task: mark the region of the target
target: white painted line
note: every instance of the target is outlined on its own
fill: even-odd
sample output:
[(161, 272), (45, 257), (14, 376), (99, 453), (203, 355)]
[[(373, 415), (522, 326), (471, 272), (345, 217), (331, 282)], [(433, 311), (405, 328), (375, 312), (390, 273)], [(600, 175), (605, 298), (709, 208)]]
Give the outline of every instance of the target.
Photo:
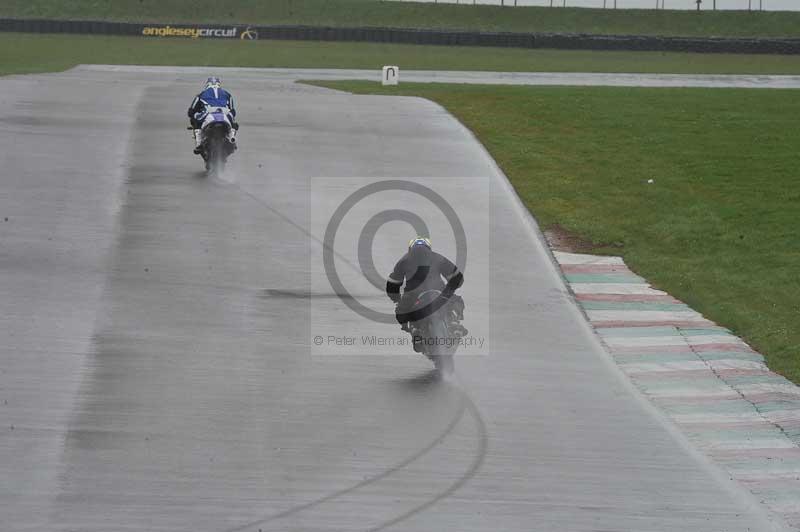
[(624, 262), (621, 257), (609, 256), (602, 256), (582, 254), (577, 254), (557, 251), (553, 251), (553, 253), (559, 263), (563, 265), (619, 265), (624, 266)]
[(626, 295), (630, 294), (645, 295), (667, 295), (667, 293), (662, 291), (651, 288), (648, 284), (638, 283), (571, 283), (570, 285), (573, 291), (577, 294), (613, 294)]
[[(625, 372), (633, 376), (639, 373), (659, 372), (680, 371), (691, 371), (708, 369), (708, 366), (700, 359), (695, 361), (666, 362), (664, 363), (645, 363), (621, 364), (624, 368)], [(713, 375), (710, 370), (709, 371), (710, 375)]]
[(586, 310), (587, 314), (592, 321), (625, 321), (629, 322), (672, 321), (705, 321), (702, 315), (690, 309), (679, 311), (661, 311), (639, 310), (632, 311), (626, 310)]
[(800, 396), (800, 388), (788, 382), (784, 383), (754, 383), (738, 385), (737, 389), (745, 395), (763, 394), (770, 393), (779, 393)]
[[(797, 502), (795, 493), (790, 493), (786, 495), (788, 498), (777, 501), (774, 497), (770, 497), (767, 503), (771, 510), (785, 514), (795, 514), (800, 513), (800, 502)], [(797, 526), (793, 529), (797, 530)]]
[(753, 409), (748, 411), (724, 413), (688, 413), (670, 414), (678, 423), (698, 423), (698, 428), (702, 430), (703, 424), (712, 423), (751, 422), (761, 422), (766, 426), (771, 426)]
[(764, 363), (750, 360), (732, 359), (722, 359), (718, 360), (712, 360), (707, 363), (715, 370), (749, 369), (754, 370), (765, 370), (768, 368)]
[(746, 343), (739, 338), (733, 335), (725, 334), (727, 335), (701, 335), (684, 337), (690, 345), (721, 344), (736, 344), (750, 347)]
[[(723, 344), (730, 347), (720, 347), (720, 351), (735, 349), (744, 347), (749, 349), (749, 346), (738, 338), (731, 336), (721, 337), (696, 337), (703, 339), (703, 341), (693, 342), (686, 342), (687, 338), (677, 334), (672, 336), (646, 337), (637, 337), (607, 336), (603, 337), (603, 342), (611, 349), (642, 347), (643, 348), (688, 346), (688, 348), (712, 344)], [(739, 360), (732, 356), (730, 359), (721, 358), (710, 361), (712, 364), (722, 360)], [(705, 341), (706, 338), (711, 340)]]
[(764, 413), (765, 417), (774, 422), (791, 422), (800, 421), (800, 411), (791, 407), (787, 410), (776, 410)]
[(646, 347), (669, 346), (675, 346), (688, 345), (684, 336), (680, 336), (677, 332), (672, 336), (646, 337), (604, 337), (603, 340), (609, 347), (635, 347), (639, 346)]
[(710, 451), (717, 450), (736, 450), (759, 449), (783, 449), (796, 448), (795, 444), (784, 436), (783, 438), (743, 439), (724, 441), (709, 441), (705, 439), (694, 439), (699, 448)]
[[(643, 393), (656, 399), (673, 399), (682, 398), (691, 399), (695, 398), (702, 399), (708, 399), (712, 398), (719, 399), (734, 399), (742, 397), (736, 391), (723, 383), (719, 385), (702, 387), (696, 386), (677, 385), (669, 388), (654, 389), (642, 388)], [(635, 374), (629, 377), (635, 379)]]
[(796, 481), (799, 476), (800, 478), (800, 468), (796, 467), (787, 467), (779, 469), (765, 469), (760, 471), (748, 472), (743, 473), (743, 472), (736, 470), (733, 472), (738, 480), (751, 482), (764, 480), (765, 481), (783, 480)]

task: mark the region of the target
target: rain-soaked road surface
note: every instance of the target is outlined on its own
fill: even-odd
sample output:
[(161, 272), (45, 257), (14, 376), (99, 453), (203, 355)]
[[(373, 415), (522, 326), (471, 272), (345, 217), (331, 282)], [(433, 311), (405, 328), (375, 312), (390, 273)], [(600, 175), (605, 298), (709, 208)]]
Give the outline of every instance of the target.
[[(752, 499), (701, 458), (637, 395), (608, 360), (567, 293), (531, 221), (523, 213), (494, 164), (466, 130), (438, 106), (420, 99), (356, 96), (299, 85), (253, 71), (226, 71), (225, 80), (242, 109), (240, 147), (223, 177), (205, 178), (184, 129), (184, 111), (203, 78), (194, 70), (108, 72), (83, 69), (61, 74), (0, 78), (0, 374), (0, 529), (7, 531), (306, 531), (349, 530), (460, 531), (745, 531), (777, 528)], [(430, 364), (420, 356), (345, 355), (312, 346), (317, 331), (394, 336), (397, 327), (367, 321), (349, 310), (319, 275), (320, 217), (331, 210), (365, 178), (412, 178), (440, 192), (462, 217), (471, 244), (465, 286), (468, 328), (487, 337), (492, 353), (458, 357), (456, 378), (444, 383), (431, 377)], [(384, 274), (402, 250), (409, 228), (395, 221), (379, 229), (373, 248), (376, 268)], [(345, 263), (356, 254), (345, 223), (335, 243), (344, 280), (359, 285)], [(383, 312), (392, 308), (369, 284), (357, 296)], [(427, 221), (441, 250), (448, 250), (447, 230), (433, 214)], [(431, 208), (423, 201), (404, 200), (410, 210)]]

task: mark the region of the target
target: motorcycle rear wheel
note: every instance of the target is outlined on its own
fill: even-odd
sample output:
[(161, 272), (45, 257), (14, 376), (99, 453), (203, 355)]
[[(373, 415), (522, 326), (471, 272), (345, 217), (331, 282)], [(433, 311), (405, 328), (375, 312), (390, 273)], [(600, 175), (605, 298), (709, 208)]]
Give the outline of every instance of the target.
[(210, 148), (208, 157), (206, 161), (206, 168), (208, 173), (212, 176), (219, 176), (223, 173), (225, 166), (225, 156), (220, 142), (211, 141), (209, 148)]
[[(446, 346), (442, 345), (438, 342), (434, 342), (430, 350), (428, 357), (433, 361), (435, 368), (441, 377), (454, 373), (454, 360), (453, 353)], [(429, 324), (429, 337), (436, 338), (449, 338), (448, 330), (445, 322), (441, 319), (433, 318)]]

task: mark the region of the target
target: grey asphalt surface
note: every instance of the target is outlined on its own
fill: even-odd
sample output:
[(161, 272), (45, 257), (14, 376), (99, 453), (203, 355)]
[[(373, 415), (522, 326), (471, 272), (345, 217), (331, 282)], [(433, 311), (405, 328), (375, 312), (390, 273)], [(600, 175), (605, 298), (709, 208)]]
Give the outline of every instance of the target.
[[(792, 75), (709, 75), (687, 74), (593, 73), (503, 72), (466, 71), (423, 71), (405, 70), (400, 64), (400, 82), (419, 82), (561, 86), (604, 86), (734, 88), (792, 89), (800, 88), (800, 76)], [(214, 68), (215, 72), (223, 73), (230, 70), (237, 75), (262, 79), (266, 74), (272, 81), (319, 80), (364, 80), (381, 81), (381, 73), (373, 70), (343, 69), (244, 68), (240, 69)], [(140, 66), (82, 65), (75, 71), (100, 72), (117, 72), (122, 75), (128, 75), (132, 72), (147, 74), (161, 73), (169, 76), (176, 70), (172, 67)], [(205, 76), (209, 70), (197, 67), (181, 68), (184, 75)]]
[[(0, 78), (0, 450), (0, 529), (7, 531), (310, 531), (351, 530), (466, 531), (746, 531), (783, 529), (753, 499), (698, 454), (637, 394), (607, 357), (568, 294), (531, 219), (527, 217), (491, 159), (464, 128), (438, 106), (420, 99), (351, 95), (294, 84), (250, 71), (226, 71), (226, 82), (242, 108), (240, 148), (223, 177), (205, 178), (186, 131), (184, 111), (201, 82), (193, 69), (164, 71), (82, 69), (60, 74)], [(490, 226), (476, 229), (492, 243), (470, 253), (483, 276), (466, 274), (467, 327), (491, 335), (491, 354), (457, 357), (457, 377), (445, 382), (432, 378), (429, 362), (420, 356), (311, 354), (316, 329), (394, 334), (396, 328), (359, 319), (316, 276), (320, 245), (314, 218), (352, 190), (355, 176), (414, 177), (441, 190), (471, 228), (480, 217), (470, 209), (480, 194), (491, 209)], [(396, 223), (379, 232), (374, 251), (377, 268), (385, 270), (402, 251), (408, 229)], [(374, 290), (363, 300), (388, 312), (390, 305)], [(351, 253), (343, 238), (336, 250), (346, 259)]]

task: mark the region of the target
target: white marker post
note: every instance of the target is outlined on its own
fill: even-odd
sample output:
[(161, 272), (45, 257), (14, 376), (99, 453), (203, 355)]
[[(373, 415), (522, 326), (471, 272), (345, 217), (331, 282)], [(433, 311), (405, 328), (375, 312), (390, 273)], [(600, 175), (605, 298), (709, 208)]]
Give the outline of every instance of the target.
[(382, 70), (382, 85), (398, 85), (399, 81), (399, 67), (395, 66), (384, 66)]

